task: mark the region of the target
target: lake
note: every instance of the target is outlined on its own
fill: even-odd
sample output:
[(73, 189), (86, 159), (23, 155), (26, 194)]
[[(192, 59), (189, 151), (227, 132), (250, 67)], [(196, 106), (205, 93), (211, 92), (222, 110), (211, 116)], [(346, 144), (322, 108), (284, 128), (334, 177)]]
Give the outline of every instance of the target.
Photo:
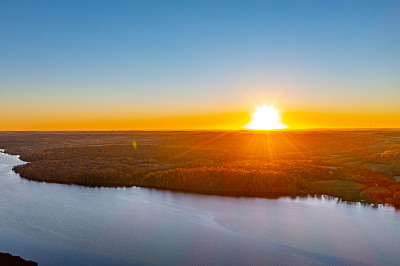
[(0, 251), (14, 254), (43, 265), (177, 265), (213, 264), (218, 265), (280, 264), (313, 265), (335, 264), (348, 265), (394, 265), (400, 263), (400, 212), (391, 207), (380, 206), (376, 207), (342, 203), (326, 197), (318, 198), (284, 198), (274, 199), (210, 196), (142, 188), (92, 188), (80, 186), (42, 183), (22, 179), (12, 171), (12, 166), (23, 163), (18, 157), (0, 153)]

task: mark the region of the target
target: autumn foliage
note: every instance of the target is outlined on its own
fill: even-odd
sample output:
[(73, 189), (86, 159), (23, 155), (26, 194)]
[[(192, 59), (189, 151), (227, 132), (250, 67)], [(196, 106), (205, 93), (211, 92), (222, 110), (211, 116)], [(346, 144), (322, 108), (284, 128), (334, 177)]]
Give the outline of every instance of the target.
[[(22, 159), (30, 163), (14, 167), (21, 176), (32, 180), (92, 186), (139, 186), (207, 193), (246, 196), (261, 196), (265, 197), (309, 195), (328, 195), (337, 197), (343, 200), (371, 203), (383, 203), (400, 206), (400, 183), (395, 180), (400, 173), (400, 131), (392, 130), (381, 131), (338, 130), (334, 131), (291, 131), (273, 132), (239, 131), (214, 132), (210, 131), (165, 132), (0, 132), (0, 147), (13, 154), (20, 154)], [(134, 139), (138, 146), (131, 146)]]

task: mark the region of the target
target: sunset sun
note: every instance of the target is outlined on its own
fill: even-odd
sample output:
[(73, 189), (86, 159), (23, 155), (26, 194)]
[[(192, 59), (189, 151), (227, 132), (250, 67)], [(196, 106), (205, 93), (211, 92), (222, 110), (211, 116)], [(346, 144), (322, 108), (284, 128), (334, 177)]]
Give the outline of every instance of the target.
[(250, 122), (243, 127), (247, 129), (260, 130), (264, 130), (281, 129), (288, 128), (288, 126), (287, 126), (281, 122), (281, 118), (278, 110), (273, 106), (262, 105), (257, 107), (256, 111), (252, 114), (252, 118)]

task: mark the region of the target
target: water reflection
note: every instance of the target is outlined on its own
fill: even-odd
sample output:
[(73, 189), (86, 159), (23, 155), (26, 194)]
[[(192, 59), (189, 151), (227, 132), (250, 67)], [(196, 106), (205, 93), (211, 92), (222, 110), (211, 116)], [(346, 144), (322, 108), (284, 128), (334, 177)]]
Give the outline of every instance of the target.
[(400, 259), (398, 248), (400, 244), (400, 214), (391, 207), (381, 205), (372, 208), (361, 203), (344, 203), (333, 197), (281, 198), (275, 200), (259, 198), (224, 197), (175, 192), (142, 188), (93, 188), (34, 182), (22, 179), (11, 170), (13, 165), (23, 163), (15, 156), (0, 154), (0, 251), (8, 252), (37, 261), (42, 265), (81, 265), (94, 264), (98, 265), (165, 264), (207, 264), (232, 265), (292, 263), (301, 264), (386, 264), (396, 264)]

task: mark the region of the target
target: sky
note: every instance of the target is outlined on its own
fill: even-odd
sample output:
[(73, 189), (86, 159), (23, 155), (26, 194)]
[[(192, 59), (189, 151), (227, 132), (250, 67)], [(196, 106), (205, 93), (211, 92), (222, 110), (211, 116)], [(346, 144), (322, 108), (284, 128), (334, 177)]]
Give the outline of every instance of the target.
[(291, 128), (384, 127), (400, 127), (400, 1), (316, 1), (99, 1), (37, 1), (1, 0), (0, 6), (0, 130), (64, 130), (194, 129), (239, 129), (249, 122), (251, 113), (261, 104), (273, 105), (281, 112), (283, 122)]

